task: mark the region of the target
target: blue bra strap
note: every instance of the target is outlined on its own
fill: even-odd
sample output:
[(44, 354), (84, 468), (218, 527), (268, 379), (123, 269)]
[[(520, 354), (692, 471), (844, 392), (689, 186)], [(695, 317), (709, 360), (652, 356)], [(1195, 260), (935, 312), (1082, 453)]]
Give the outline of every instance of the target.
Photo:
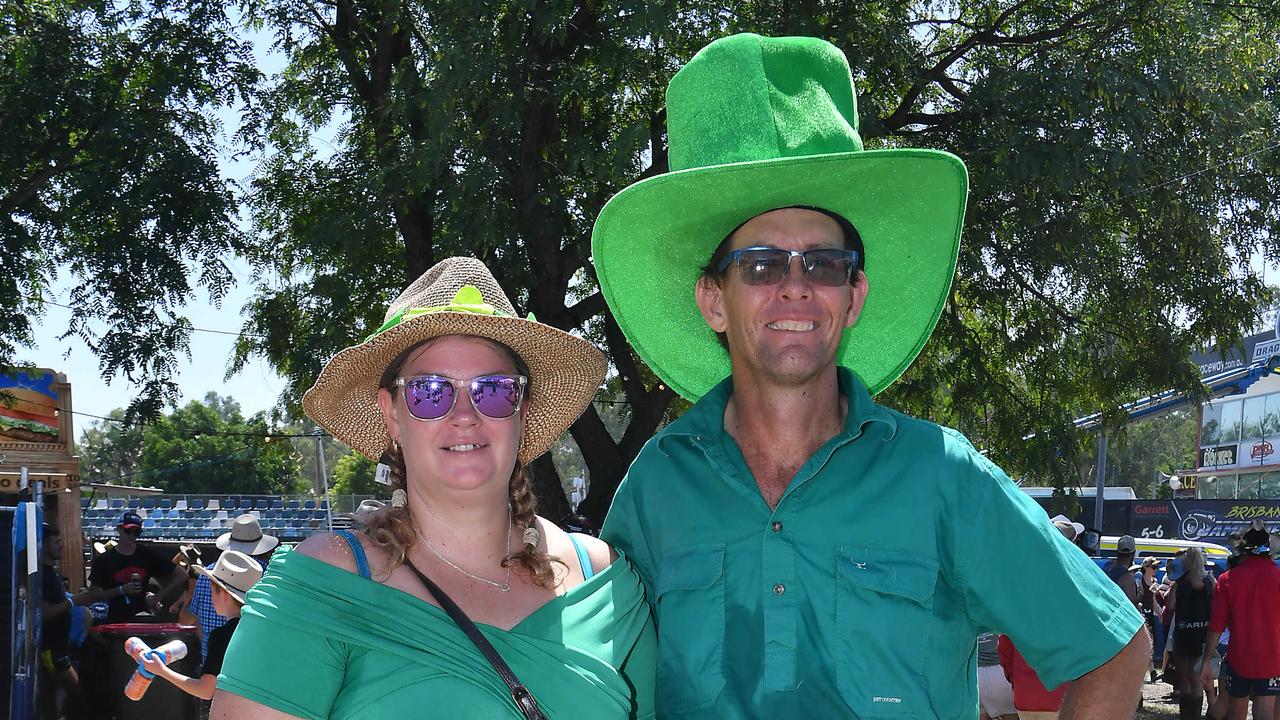
[(573, 534), (569, 534), (568, 536), (575, 547), (580, 563), (584, 577), (584, 581), (590, 579), (595, 573), (585, 547), (581, 543)]
[(366, 579), (371, 579), (371, 575), (366, 555), (361, 543), (351, 532), (344, 530), (338, 530), (334, 533), (343, 538), (350, 547), (355, 557), (359, 574)]

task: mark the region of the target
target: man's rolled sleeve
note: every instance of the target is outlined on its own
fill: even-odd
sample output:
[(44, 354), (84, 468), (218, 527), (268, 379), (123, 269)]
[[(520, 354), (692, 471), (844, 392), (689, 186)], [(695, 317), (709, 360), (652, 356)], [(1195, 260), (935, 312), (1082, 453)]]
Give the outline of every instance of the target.
[(963, 590), (971, 618), (977, 626), (1008, 635), (1047, 687), (1055, 687), (1097, 668), (1119, 653), (1143, 625), (1143, 620), (1125, 594), (1086, 554), (1064, 538), (1032, 499), (1016, 487), (997, 467), (974, 453), (973, 468), (980, 476), (976, 485), (979, 495), (972, 522), (960, 529), (956, 547), (962, 548), (960, 563)]

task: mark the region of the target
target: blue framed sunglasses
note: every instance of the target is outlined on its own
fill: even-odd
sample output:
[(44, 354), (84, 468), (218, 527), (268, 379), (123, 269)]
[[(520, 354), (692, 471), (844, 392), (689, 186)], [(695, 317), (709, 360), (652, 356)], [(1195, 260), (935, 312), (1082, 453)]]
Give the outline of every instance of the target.
[(789, 271), (792, 257), (801, 257), (804, 274), (809, 280), (818, 285), (835, 287), (850, 283), (852, 271), (857, 265), (859, 255), (857, 251), (840, 248), (821, 248), (804, 251), (787, 250), (763, 246), (753, 246), (732, 251), (717, 265), (717, 273), (723, 273), (732, 263), (737, 265), (742, 283), (749, 285), (771, 285), (780, 282)]

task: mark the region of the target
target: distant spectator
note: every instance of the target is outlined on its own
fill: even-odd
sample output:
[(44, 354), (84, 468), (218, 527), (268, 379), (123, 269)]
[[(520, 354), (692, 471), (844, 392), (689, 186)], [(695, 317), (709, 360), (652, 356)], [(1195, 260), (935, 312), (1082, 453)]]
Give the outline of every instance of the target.
[(1201, 665), (1202, 654), (1206, 654), (1205, 661), (1207, 666), (1206, 635), (1214, 598), (1215, 582), (1205, 571), (1205, 557), (1202, 550), (1193, 547), (1184, 551), (1181, 557), (1175, 558), (1171, 575), (1173, 586), (1167, 597), (1175, 615), (1172, 653), (1178, 677), (1179, 701), (1179, 717), (1183, 720), (1200, 720), (1203, 708), (1203, 691)]
[(89, 577), (90, 589), (76, 598), (77, 603), (86, 605), (104, 601), (108, 602), (107, 623), (128, 622), (141, 613), (156, 612), (157, 604), (156, 595), (148, 590), (152, 579), (162, 583), (162, 595), (175, 590), (185, 577), (170, 560), (137, 542), (142, 532), (142, 519), (136, 512), (128, 511), (122, 514), (117, 526), (118, 539), (114, 547), (108, 548), (93, 561)]
[(1020, 720), (1057, 720), (1068, 684), (1065, 683), (1051, 690), (1045, 688), (1037, 673), (1025, 660), (1007, 636), (1001, 635), (998, 641), (998, 653), (1004, 673), (1012, 688), (1012, 699)]
[[(1277, 612), (1277, 600), (1280, 596), (1280, 571), (1270, 557), (1270, 538), (1266, 529), (1258, 523), (1242, 535), (1244, 558), (1221, 576), (1207, 634), (1204, 657), (1207, 661), (1211, 648), (1218, 642), (1220, 634), (1229, 629), (1232, 635), (1226, 661), (1228, 681), (1227, 690), (1230, 697), (1228, 715), (1231, 720), (1245, 720), (1250, 698), (1254, 698), (1254, 719), (1273, 718), (1276, 709), (1275, 696), (1280, 693), (1280, 616)], [(1209, 682), (1209, 667), (1205, 661), (1201, 680)]]
[(977, 637), (978, 684), (981, 718), (992, 720), (1014, 720), (1019, 716), (1014, 704), (1012, 687), (1002, 668), (998, 648), (999, 635), (995, 633), (983, 633)]
[(68, 712), (74, 716), (79, 703), (79, 681), (71, 660), (71, 642), (72, 616), (80, 610), (73, 606), (55, 564), (63, 550), (61, 535), (58, 529), (46, 523), (43, 528), (44, 541), (42, 547), (41, 565), (42, 599), (43, 603), (40, 658), (42, 671), (46, 674), (46, 681), (41, 686), (40, 699), (43, 717), (54, 718), (59, 717), (57, 710), (57, 694), (60, 689), (65, 694)]
[(1059, 514), (1051, 519), (1051, 521), (1063, 536), (1073, 543), (1077, 543), (1085, 529), (1083, 524), (1071, 520), (1064, 515)]
[(1140, 591), (1136, 577), (1130, 569), (1133, 564), (1136, 550), (1136, 542), (1134, 537), (1130, 535), (1123, 535), (1117, 541), (1117, 556), (1105, 565), (1103, 570), (1121, 589), (1136, 607), (1140, 607)]
[(1146, 620), (1153, 639), (1152, 666), (1150, 670), (1152, 683), (1156, 681), (1156, 670), (1160, 664), (1165, 638), (1165, 629), (1160, 617), (1162, 606), (1159, 596), (1160, 583), (1156, 580), (1156, 574), (1160, 567), (1161, 563), (1159, 558), (1149, 557), (1144, 559), (1140, 565), (1131, 566), (1131, 570), (1139, 572), (1138, 581), (1140, 588), (1140, 608)]
[(227, 648), (238, 623), (246, 592), (262, 578), (262, 568), (253, 558), (241, 552), (229, 550), (223, 553), (212, 567), (197, 566), (193, 569), (203, 577), (212, 581), (211, 601), (217, 613), (229, 619), (210, 633), (208, 651), (198, 677), (189, 677), (170, 668), (159, 660), (144, 655), (144, 664), (147, 670), (173, 684), (184, 692), (205, 700), (213, 697)]
[[(262, 531), (259, 521), (254, 515), (246, 513), (238, 516), (233, 520), (230, 531), (219, 536), (214, 544), (220, 551), (235, 550), (253, 558), (265, 570), (271, 554), (279, 544), (279, 539)], [(200, 628), (201, 644), (201, 660), (207, 658), (209, 639), (214, 631), (228, 622), (228, 618), (218, 612), (213, 604), (212, 583), (207, 574), (200, 573), (197, 578), (187, 610), (196, 620)]]

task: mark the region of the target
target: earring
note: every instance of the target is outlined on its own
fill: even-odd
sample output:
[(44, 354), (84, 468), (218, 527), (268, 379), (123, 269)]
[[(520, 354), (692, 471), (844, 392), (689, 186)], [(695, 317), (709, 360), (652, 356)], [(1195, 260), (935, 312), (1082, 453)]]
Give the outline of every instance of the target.
[(540, 533), (538, 529), (535, 525), (531, 525), (524, 530), (523, 535), (523, 544), (528, 545), (537, 546), (540, 540)]
[(391, 506), (394, 508), (404, 508), (407, 504), (407, 492), (403, 489), (397, 489), (392, 493), (391, 502)]

